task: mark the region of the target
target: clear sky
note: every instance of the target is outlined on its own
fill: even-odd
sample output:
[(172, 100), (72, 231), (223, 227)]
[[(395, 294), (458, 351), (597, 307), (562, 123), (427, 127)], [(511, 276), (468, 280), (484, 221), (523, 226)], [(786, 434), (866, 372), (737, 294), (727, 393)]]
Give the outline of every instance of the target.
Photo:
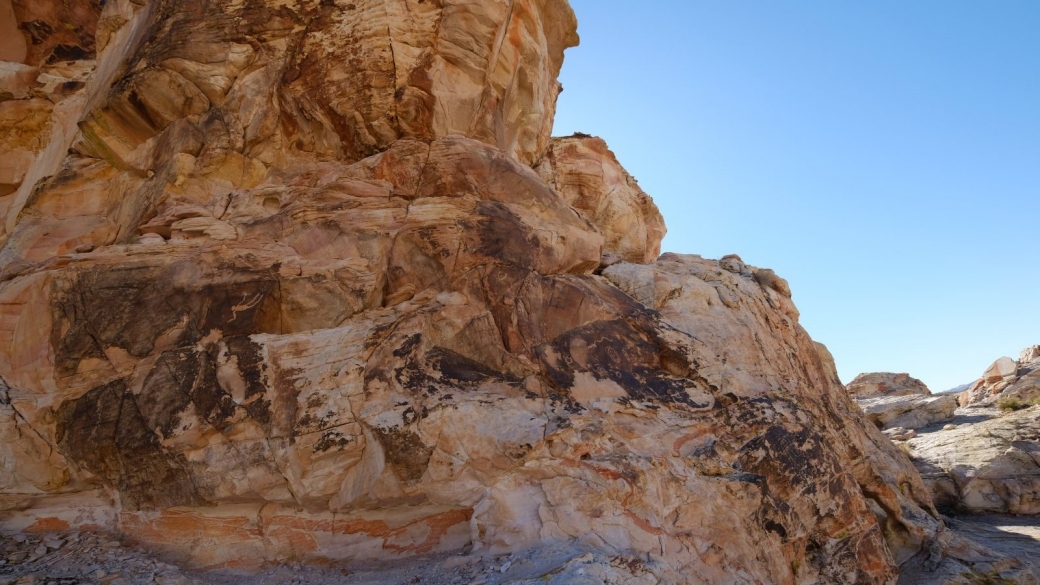
[(579, 131), (602, 136), (661, 209), (669, 229), (662, 249), (714, 258), (735, 252), (752, 265), (772, 268), (790, 281), (803, 326), (832, 350), (844, 382), (864, 371), (910, 372), (937, 392), (976, 379), (994, 359), (1040, 342), (1040, 2), (1034, 0), (783, 0), (692, 0), (672, 1), (570, 0), (578, 16), (582, 45), (566, 53), (555, 132), (559, 136)]

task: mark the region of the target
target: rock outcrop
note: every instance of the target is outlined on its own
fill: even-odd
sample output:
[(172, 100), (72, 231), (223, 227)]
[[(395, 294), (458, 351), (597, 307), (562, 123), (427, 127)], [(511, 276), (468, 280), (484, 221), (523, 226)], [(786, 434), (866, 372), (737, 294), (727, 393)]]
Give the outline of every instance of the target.
[(864, 398), (871, 398), (883, 396), (927, 396), (932, 393), (923, 382), (904, 373), (897, 373), (880, 372), (876, 373), (862, 373), (852, 380), (846, 387), (850, 395), (857, 399)]
[[(651, 203), (598, 140), (548, 141), (563, 49), (577, 42), (573, 15), (565, 0), (468, 1), (265, 0), (196, 2), (107, 0), (90, 25), (73, 20), (69, 34), (94, 27), (94, 45), (82, 47), (89, 75), (68, 107), (25, 131), (13, 151), (30, 153), (6, 196), (0, 283), (0, 529), (21, 531), (110, 530), (163, 551), (167, 558), (192, 567), (246, 570), (270, 561), (385, 560), (463, 550), (506, 553), (566, 543), (601, 552), (597, 565), (606, 575), (614, 559), (648, 559), (618, 572), (651, 582), (888, 583), (907, 567), (971, 571), (982, 559), (957, 547), (932, 506), (930, 492), (906, 456), (860, 415), (826, 358), (801, 327), (787, 281), (730, 255), (719, 261), (668, 254), (654, 262), (664, 227)], [(20, 30), (57, 26), (64, 16), (42, 13)], [(1020, 580), (1013, 560), (985, 567)]]
[(950, 419), (959, 405), (958, 396), (951, 394), (933, 395), (923, 382), (904, 373), (870, 373), (857, 376), (846, 388), (861, 408), (868, 419), (880, 429), (893, 432), (887, 434), (895, 440), (911, 436), (907, 431)]
[(1040, 346), (1031, 346), (1022, 351), (1017, 361), (1005, 356), (998, 359), (988, 367), (981, 377), (962, 394), (962, 401), (967, 405), (992, 405), (1002, 400), (1010, 406), (1022, 406), (1040, 401)]
[(541, 177), (572, 206), (596, 224), (606, 238), (603, 263), (607, 265), (622, 261), (641, 263), (653, 262), (660, 253), (660, 243), (666, 232), (664, 221), (652, 200), (624, 169), (602, 139), (584, 135), (552, 139), (546, 156), (536, 167)]
[(970, 388), (959, 395), (963, 407), (956, 410), (952, 423), (919, 430), (921, 435), (910, 441), (913, 461), (932, 490), (937, 505), (974, 513), (1040, 514), (1040, 409), (1035, 405), (1040, 397), (1040, 345), (1024, 349), (1017, 361), (1007, 357), (997, 359)]
[(923, 382), (904, 373), (861, 373), (847, 385), (846, 389), (863, 411), (867, 418), (894, 440), (904, 440), (916, 435), (913, 430), (950, 419), (958, 406), (958, 397), (951, 394), (933, 395)]
[(909, 441), (915, 463), (932, 490), (937, 505), (975, 513), (1040, 514), (1040, 407), (1035, 407), (1003, 414), (991, 409), (961, 409), (962, 422), (922, 434)]

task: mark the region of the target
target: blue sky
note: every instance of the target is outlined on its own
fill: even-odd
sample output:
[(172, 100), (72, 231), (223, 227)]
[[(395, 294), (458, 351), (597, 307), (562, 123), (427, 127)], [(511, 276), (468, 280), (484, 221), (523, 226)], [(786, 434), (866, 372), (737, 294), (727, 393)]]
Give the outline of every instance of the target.
[(566, 53), (555, 131), (559, 136), (579, 131), (602, 136), (661, 209), (670, 230), (662, 249), (714, 258), (735, 252), (752, 265), (772, 268), (790, 281), (805, 329), (832, 350), (844, 382), (863, 371), (907, 371), (938, 391), (976, 379), (994, 359), (1040, 342), (1040, 20), (1040, 2), (1033, 0), (875, 0), (858, 2), (826, 0), (697, 0), (648, 2), (641, 8), (622, 0), (570, 0), (578, 16), (582, 44)]

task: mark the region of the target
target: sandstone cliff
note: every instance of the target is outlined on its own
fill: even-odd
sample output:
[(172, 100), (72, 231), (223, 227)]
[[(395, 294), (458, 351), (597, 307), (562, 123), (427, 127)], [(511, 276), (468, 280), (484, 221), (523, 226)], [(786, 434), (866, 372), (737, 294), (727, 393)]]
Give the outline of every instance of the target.
[(288, 0), (200, 1), (70, 0), (51, 11), (17, 0), (12, 5), (28, 47), (3, 50), (21, 61), (3, 69), (5, 120), (27, 121), (5, 142), (0, 269), (0, 529), (34, 532), (74, 529), (117, 531), (196, 568), (249, 569), (268, 561), (386, 560), (447, 551), (510, 552), (567, 542), (628, 560), (624, 570), (651, 583), (887, 583), (903, 568), (993, 571), (1030, 583), (1011, 561), (979, 554), (945, 530), (917, 471), (897, 448), (859, 415), (827, 359), (800, 326), (787, 281), (730, 255), (719, 261), (669, 254), (656, 259), (665, 227), (654, 205), (597, 138), (549, 139), (563, 50), (577, 42), (574, 15), (565, 1)]

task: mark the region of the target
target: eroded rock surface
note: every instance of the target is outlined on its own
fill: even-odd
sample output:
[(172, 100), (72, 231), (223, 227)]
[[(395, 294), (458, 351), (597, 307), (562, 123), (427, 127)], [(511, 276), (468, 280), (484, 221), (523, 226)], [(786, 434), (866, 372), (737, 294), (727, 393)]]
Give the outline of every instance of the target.
[(850, 395), (857, 399), (878, 397), (928, 395), (932, 393), (923, 382), (904, 373), (876, 372), (878, 373), (862, 373), (852, 380), (846, 387)]
[(644, 263), (653, 262), (660, 253), (660, 245), (666, 231), (664, 221), (652, 200), (620, 164), (601, 138), (583, 135), (553, 138), (545, 157), (536, 167), (541, 177), (572, 205), (592, 221), (605, 236), (604, 265), (621, 261)]
[(964, 392), (962, 401), (967, 405), (993, 405), (1001, 401), (1009, 408), (1023, 407), (1040, 400), (1040, 346), (1031, 346), (1022, 351), (1018, 360), (1005, 356), (1000, 358), (990, 365), (980, 378)]
[[(973, 556), (958, 555), (916, 470), (899, 450), (860, 414), (838, 381), (832, 363), (800, 326), (787, 281), (732, 254), (718, 261), (666, 254), (652, 264), (664, 227), (654, 209), (601, 143), (578, 138), (548, 143), (562, 50), (577, 41), (572, 12), (564, 0), (339, 2), (254, 0), (193, 2), (108, 0), (97, 17), (92, 72), (67, 113), (23, 134), (42, 139), (16, 189), (7, 194), (0, 280), (0, 529), (30, 533), (107, 529), (161, 550), (165, 558), (195, 568), (253, 570), (270, 561), (382, 561), (471, 550), (494, 555), (567, 544), (598, 552), (590, 564), (605, 575), (647, 575), (663, 583), (887, 583), (905, 566), (971, 568)], [(615, 559), (646, 559), (647, 565), (614, 567)], [(616, 209), (640, 210), (628, 228)], [(1013, 559), (993, 570), (1017, 579)]]
[(908, 442), (912, 450), (912, 458), (932, 490), (937, 505), (978, 513), (1040, 514), (1040, 407), (1035, 407), (1004, 414), (996, 409), (970, 408), (960, 409), (954, 424), (927, 430)]
[(912, 430), (950, 419), (959, 405), (958, 396), (951, 394), (933, 395), (923, 382), (904, 373), (871, 373), (858, 375), (846, 388), (869, 419), (882, 430), (895, 430), (894, 433), (887, 433), (895, 439), (907, 438), (906, 430)]

